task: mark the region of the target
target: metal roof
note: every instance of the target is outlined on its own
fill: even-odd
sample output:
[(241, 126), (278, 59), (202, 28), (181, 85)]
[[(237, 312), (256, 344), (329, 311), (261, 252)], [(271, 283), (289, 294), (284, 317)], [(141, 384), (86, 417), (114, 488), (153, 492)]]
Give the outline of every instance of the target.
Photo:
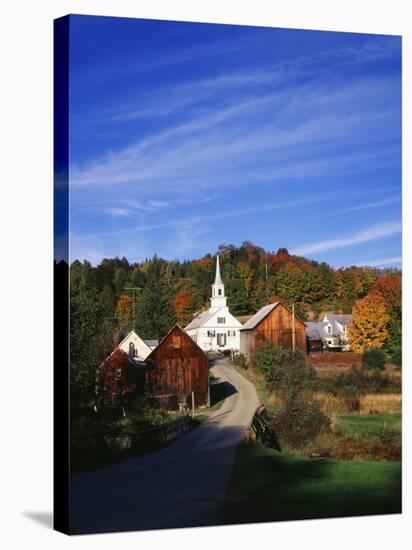
[(207, 321), (209, 319), (221, 308), (216, 309), (216, 308), (213, 309), (211, 308), (201, 313), (192, 320), (185, 328), (186, 332), (188, 330), (199, 328), (203, 326)]
[(330, 314), (326, 313), (325, 316), (326, 317), (332, 322), (337, 322), (341, 324), (348, 324), (352, 319), (352, 315), (350, 314)]
[(247, 321), (240, 330), (249, 330), (255, 328), (280, 302), (274, 302), (276, 303), (265, 305)]

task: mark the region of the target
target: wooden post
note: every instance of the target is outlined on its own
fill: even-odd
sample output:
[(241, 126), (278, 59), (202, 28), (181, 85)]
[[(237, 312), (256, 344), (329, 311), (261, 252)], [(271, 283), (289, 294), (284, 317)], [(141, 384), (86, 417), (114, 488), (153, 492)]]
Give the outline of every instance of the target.
[(193, 419), (195, 415), (195, 406), (194, 391), (192, 391), (192, 415)]
[(292, 304), (292, 347), (293, 353), (295, 350), (295, 306), (293, 302)]

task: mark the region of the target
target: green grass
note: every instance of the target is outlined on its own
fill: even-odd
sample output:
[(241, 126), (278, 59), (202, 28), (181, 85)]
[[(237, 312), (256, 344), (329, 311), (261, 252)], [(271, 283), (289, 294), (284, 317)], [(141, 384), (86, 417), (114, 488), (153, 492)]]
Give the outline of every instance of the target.
[(395, 513), (401, 513), (401, 464), (396, 462), (367, 462), (320, 460), (314, 460), (290, 454), (282, 454), (250, 441), (241, 443), (238, 448), (232, 478), (222, 507), (219, 514), (219, 521), (223, 524), (318, 518)]
[(355, 436), (362, 436), (366, 437), (370, 436), (377, 435), (380, 430), (384, 428), (399, 430), (401, 429), (401, 414), (391, 414), (365, 415), (354, 413), (354, 414), (339, 416), (339, 427), (343, 435), (354, 437)]

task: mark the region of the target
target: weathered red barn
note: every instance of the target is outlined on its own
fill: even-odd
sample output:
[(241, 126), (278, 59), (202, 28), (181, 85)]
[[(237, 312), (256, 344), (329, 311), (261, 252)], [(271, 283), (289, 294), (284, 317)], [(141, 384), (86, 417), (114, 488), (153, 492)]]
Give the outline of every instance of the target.
[(195, 406), (203, 406), (208, 404), (209, 392), (209, 381), (208, 358), (202, 349), (176, 324), (146, 359), (147, 366), (147, 391), (150, 396), (157, 399), (171, 408), (177, 407), (178, 403), (184, 401), (190, 406), (192, 391), (194, 394)]
[(127, 406), (135, 399), (137, 395), (145, 393), (145, 364), (139, 365), (134, 361), (120, 348), (116, 348), (110, 355), (97, 369), (96, 384), (96, 399), (98, 407), (110, 405), (113, 406)]
[(256, 314), (252, 316), (240, 330), (240, 352), (246, 356), (250, 363), (254, 350), (258, 348), (263, 342), (270, 342), (279, 347), (285, 349), (293, 349), (293, 339), (295, 348), (307, 352), (306, 335), (306, 325), (300, 318), (293, 314), (291, 310), (281, 302), (276, 302), (263, 306)]

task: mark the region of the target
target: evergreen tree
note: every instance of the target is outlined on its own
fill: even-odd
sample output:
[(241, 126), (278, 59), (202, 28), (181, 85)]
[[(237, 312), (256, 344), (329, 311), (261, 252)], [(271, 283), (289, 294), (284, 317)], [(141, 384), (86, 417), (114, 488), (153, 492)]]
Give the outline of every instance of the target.
[(140, 297), (137, 302), (137, 331), (142, 338), (148, 339), (152, 338), (161, 339), (172, 327), (175, 321), (175, 316), (171, 304), (170, 288), (167, 284), (166, 275), (166, 262), (155, 255), (149, 263), (146, 274), (147, 281)]

